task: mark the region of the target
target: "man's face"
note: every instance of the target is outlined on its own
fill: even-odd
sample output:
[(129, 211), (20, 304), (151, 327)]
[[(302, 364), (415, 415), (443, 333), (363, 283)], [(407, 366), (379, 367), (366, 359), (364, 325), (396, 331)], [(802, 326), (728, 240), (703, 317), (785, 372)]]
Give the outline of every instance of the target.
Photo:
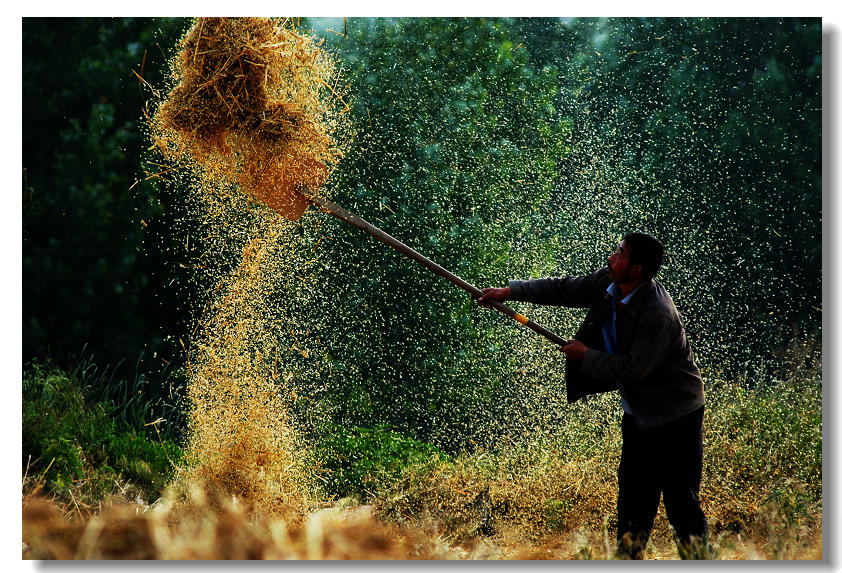
[(630, 265), (629, 260), (629, 255), (625, 240), (622, 241), (615, 252), (609, 256), (607, 265), (609, 270), (609, 275), (613, 282), (617, 284), (626, 284), (640, 279), (642, 268), (638, 265)]

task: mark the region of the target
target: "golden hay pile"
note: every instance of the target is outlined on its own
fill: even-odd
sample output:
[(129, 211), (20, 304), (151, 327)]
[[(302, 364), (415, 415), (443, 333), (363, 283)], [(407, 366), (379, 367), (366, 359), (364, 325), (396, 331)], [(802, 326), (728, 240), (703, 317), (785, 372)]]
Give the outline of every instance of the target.
[[(458, 542), (442, 531), (437, 523), (423, 519), (398, 525), (383, 521), (370, 506), (344, 507), (338, 504), (312, 512), (304, 519), (294, 516), (253, 514), (232, 498), (216, 497), (196, 486), (191, 487), (187, 497), (170, 494), (152, 506), (106, 503), (97, 516), (81, 519), (66, 515), (49, 500), (34, 497), (24, 498), (22, 516), (22, 559), (205, 559), (282, 559), (305, 560), (347, 559), (358, 560), (420, 559), (499, 560), (569, 559), (604, 560), (613, 558), (613, 540), (607, 531), (588, 527), (550, 534), (529, 542), (520, 535), (502, 531), (492, 537), (477, 536)], [(713, 541), (718, 560), (822, 560), (821, 528), (809, 539), (803, 539), (790, 532), (788, 539), (769, 537), (759, 530), (717, 535)], [(649, 559), (674, 560), (678, 557), (669, 535), (651, 539), (648, 554)]]
[(23, 506), (23, 559), (162, 559), (166, 560), (211, 559), (331, 560), (340, 559), (433, 559), (452, 558), (459, 555), (444, 544), (424, 537), (419, 533), (385, 525), (373, 517), (369, 508), (363, 506), (351, 509), (331, 507), (314, 512), (301, 522), (291, 521), (282, 516), (254, 516), (230, 499), (210, 502), (201, 490), (195, 490), (189, 505), (166, 500), (158, 506), (109, 505), (97, 516), (85, 521), (67, 520), (48, 500), (32, 499)]
[(198, 18), (180, 42), (178, 54), (171, 62), (173, 86), (150, 119), (153, 143), (165, 157), (218, 182), (235, 183), (271, 207), (296, 219), (307, 206), (307, 200), (290, 191), (301, 185), (316, 191), (325, 181), (329, 167), (342, 157), (335, 136), (349, 108), (342, 99), (342, 90), (336, 86), (338, 75), (334, 59), (311, 37), (297, 32), (288, 18)]

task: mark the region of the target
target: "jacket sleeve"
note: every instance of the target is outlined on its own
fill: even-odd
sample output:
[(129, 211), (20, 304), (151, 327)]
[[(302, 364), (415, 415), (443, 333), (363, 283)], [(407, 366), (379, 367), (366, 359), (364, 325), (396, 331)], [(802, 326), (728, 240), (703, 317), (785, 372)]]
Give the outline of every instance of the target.
[(509, 280), (509, 286), (511, 290), (511, 300), (547, 305), (572, 307), (577, 308), (588, 308), (593, 302), (594, 298), (606, 289), (610, 280), (605, 267), (587, 276), (570, 276), (562, 278), (547, 278), (527, 280)]
[(680, 324), (676, 325), (675, 320), (668, 313), (651, 313), (644, 316), (637, 328), (629, 352), (611, 355), (605, 352), (589, 348), (586, 353), (582, 363), (582, 370), (585, 375), (598, 380), (612, 380), (620, 384), (634, 383), (645, 378), (664, 361), (678, 338), (676, 331)]

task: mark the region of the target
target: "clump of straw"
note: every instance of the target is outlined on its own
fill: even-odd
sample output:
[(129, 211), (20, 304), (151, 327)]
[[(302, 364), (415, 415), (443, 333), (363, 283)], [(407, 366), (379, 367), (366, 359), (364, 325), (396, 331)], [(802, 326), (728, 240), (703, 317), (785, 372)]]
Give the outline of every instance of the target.
[(198, 18), (180, 42), (178, 54), (171, 62), (173, 86), (151, 117), (152, 138), (157, 149), (166, 157), (219, 182), (234, 183), (277, 210), (300, 208), (300, 199), (289, 193), (278, 197), (279, 191), (301, 185), (315, 190), (325, 182), (329, 166), (339, 160), (341, 153), (334, 136), (348, 107), (335, 83), (338, 76), (334, 59), (310, 36), (297, 32), (290, 19), (254, 18)]
[(100, 514), (84, 521), (68, 521), (48, 500), (34, 499), (23, 507), (22, 528), (23, 545), (22, 558), (28, 560), (115, 559), (206, 560), (215, 559), (328, 560), (441, 559), (459, 556), (439, 540), (426, 538), (422, 532), (396, 528), (380, 522), (366, 505), (351, 509), (328, 507), (313, 513), (300, 523), (283, 515), (252, 515), (233, 499), (211, 500), (212, 496), (197, 486), (191, 488), (189, 506), (171, 496), (154, 507), (107, 504)]
[[(296, 30), (291, 20), (267, 18), (198, 18), (179, 42), (176, 56), (171, 60), (172, 84), (149, 117), (153, 147), (192, 181), (198, 190), (195, 217), (207, 246), (207, 277), (217, 282), (192, 335), (188, 361), (188, 466), (181, 471), (177, 483), (196, 482), (224, 497), (231, 496), (251, 512), (288, 513), (305, 512), (313, 502), (304, 457), (288, 415), (289, 393), (285, 387), (284, 366), (277, 361), (284, 347), (282, 321), (276, 314), (278, 281), (289, 275), (291, 241), (285, 224), (269, 219), (269, 213), (245, 199), (250, 195), (290, 218), (298, 218), (310, 201), (295, 191), (302, 185), (314, 190), (324, 183), (329, 167), (341, 157), (335, 134), (344, 132), (346, 106), (336, 85), (337, 71), (333, 58), (313, 38)], [(231, 246), (237, 234), (249, 237), (241, 252)], [(220, 262), (220, 274), (214, 273), (213, 259)]]

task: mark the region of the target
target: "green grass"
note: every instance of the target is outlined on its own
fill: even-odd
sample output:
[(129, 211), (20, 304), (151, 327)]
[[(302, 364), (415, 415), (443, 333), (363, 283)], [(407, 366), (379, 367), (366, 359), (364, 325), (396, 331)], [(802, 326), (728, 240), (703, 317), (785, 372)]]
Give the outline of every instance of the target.
[(445, 454), (433, 446), (404, 436), (383, 426), (371, 428), (356, 427), (348, 428), (334, 424), (323, 424), (313, 454), (313, 463), (322, 490), (327, 497), (352, 498), (362, 502), (368, 501), (377, 492), (391, 487), (400, 477), (406, 468), (447, 459)]
[(31, 364), (24, 370), (22, 392), (22, 442), (24, 487), (83, 507), (92, 507), (107, 496), (120, 495), (135, 500), (139, 498), (148, 503), (158, 497), (170, 478), (174, 464), (180, 459), (180, 448), (172, 440), (148, 438), (143, 428), (134, 427), (115, 415), (115, 407), (108, 403), (86, 401), (79, 379), (50, 365)]
[(108, 407), (110, 416), (121, 423), (138, 428), (155, 420), (164, 420), (146, 433), (150, 437), (156, 437), (159, 433), (166, 438), (176, 439), (180, 437), (184, 426), (184, 409), (181, 402), (186, 382), (185, 370), (170, 363), (153, 375), (147, 374), (142, 368), (151, 366), (143, 353), (136, 360), (133, 371), (123, 367), (124, 361), (114, 365), (100, 366), (86, 346), (68, 371), (68, 375), (76, 381), (86, 399), (91, 402), (100, 402)]

